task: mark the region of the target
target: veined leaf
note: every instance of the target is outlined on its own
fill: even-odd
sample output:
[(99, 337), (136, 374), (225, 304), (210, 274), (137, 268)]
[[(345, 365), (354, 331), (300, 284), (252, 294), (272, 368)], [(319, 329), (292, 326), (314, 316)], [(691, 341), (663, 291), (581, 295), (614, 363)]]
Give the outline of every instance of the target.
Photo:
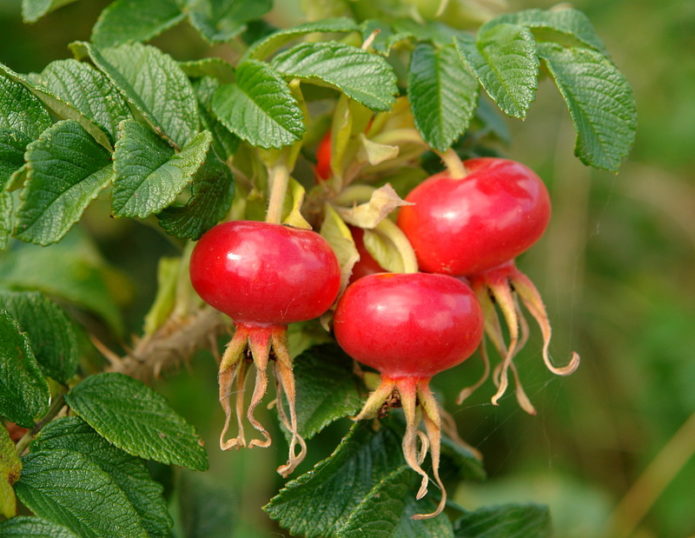
[(65, 384), (76, 372), (79, 360), (76, 335), (73, 324), (61, 308), (45, 296), (37, 292), (0, 292), (0, 310), (4, 310), (14, 318), (21, 330), (28, 336), (32, 350), (40, 367), (45, 374)]
[(468, 512), (454, 523), (455, 538), (548, 538), (552, 535), (550, 515), (547, 507), (535, 504), (506, 504), (508, 505), (491, 506)]
[(71, 59), (51, 62), (43, 71), (40, 76), (41, 81), (52, 94), (73, 106), (86, 117), (92, 120), (103, 130), (110, 135), (112, 141), (116, 139), (117, 127), (120, 122), (130, 116), (128, 108), (120, 94), (104, 75), (86, 63)]
[(14, 206), (13, 193), (2, 190), (0, 190), (0, 251), (4, 250), (7, 247), (9, 240), (14, 228)]
[(66, 120), (57, 123), (42, 134), (40, 138), (27, 147), (26, 156), (29, 167), (29, 181), (22, 195), (23, 202), (19, 210), (16, 236), (25, 241), (46, 245), (59, 241), (80, 218), (87, 206), (110, 181), (113, 175), (110, 154), (92, 138), (76, 121)]
[(32, 538), (80, 538), (66, 527), (41, 518), (29, 516), (18, 516), (2, 522), (0, 522), (0, 533), (3, 537)]
[[(12, 485), (18, 480), (21, 472), (21, 462), (17, 454), (15, 443), (11, 439), (8, 431), (4, 426), (0, 426), (0, 516), (7, 518), (11, 518), (16, 516), (16, 499)], [(0, 525), (0, 532), (2, 528)]]
[(203, 471), (208, 467), (206, 452), (193, 427), (189, 424), (168, 405), (164, 398), (142, 383), (130, 377), (116, 373), (103, 373), (89, 377), (71, 390), (66, 397), (66, 401), (74, 411), (102, 436), (119, 448), (132, 455), (165, 463), (179, 465)]
[(333, 33), (354, 32), (359, 31), (359, 27), (353, 20), (348, 18), (339, 17), (337, 18), (328, 18), (313, 22), (303, 24), (290, 28), (280, 30), (253, 44), (247, 51), (244, 56), (245, 59), (263, 59), (282, 46), (292, 40), (305, 35), (313, 33)]
[(110, 476), (86, 456), (69, 450), (57, 449), (31, 453), (23, 458), (24, 469), (21, 478), (14, 487), (21, 501), (37, 515), (44, 518), (67, 527), (80, 536), (99, 538), (106, 536), (129, 538), (139, 537), (146, 538), (147, 533), (140, 523), (139, 516), (125, 494), (116, 484)]
[(537, 83), (539, 62), (536, 53), (535, 43), (529, 30), (521, 26), (509, 24), (500, 24), (492, 27), (483, 28), (479, 31), (476, 40), (458, 38), (455, 43), (461, 55), (474, 72), (489, 95), (505, 113), (513, 117), (524, 118), (529, 106), (534, 99)]
[(0, 128), (0, 190), (4, 189), (13, 173), (23, 166), (24, 162), (24, 153), (26, 146), (33, 140), (24, 133), (16, 129)]
[(636, 107), (634, 95), (628, 82), (612, 63), (600, 53), (590, 49), (580, 48), (566, 48), (555, 44), (545, 43), (539, 45), (539, 54), (544, 61), (567, 105), (577, 133), (575, 153), (584, 164), (611, 171), (617, 171), (621, 161), (628, 153), (634, 141), (636, 129)]
[(40, 18), (53, 11), (63, 6), (76, 1), (74, 0), (22, 0), (22, 16), (24, 21), (30, 23), (35, 22)]
[(318, 43), (303, 43), (277, 55), (272, 62), (273, 67), (282, 74), (322, 85), (326, 85), (338, 89), (354, 100), (373, 110), (382, 111), (389, 110), (393, 104), (398, 90), (396, 86), (396, 76), (391, 67), (383, 57), (369, 53), (359, 48), (336, 42), (322, 42)]
[(444, 152), (467, 129), (477, 105), (477, 81), (468, 70), (452, 45), (439, 48), (424, 43), (417, 46), (412, 56), (410, 67), (408, 93), (416, 126), (425, 141), (434, 148)]
[(91, 42), (100, 47), (107, 47), (120, 45), (129, 42), (147, 41), (180, 22), (185, 16), (177, 0), (149, 0), (145, 2), (138, 0), (116, 0), (102, 11), (92, 31)]
[(211, 43), (220, 43), (228, 41), (242, 32), (245, 28), (245, 24), (250, 21), (261, 17), (271, 9), (273, 4), (272, 0), (189, 0), (188, 6), (190, 21), (206, 40)]
[(32, 453), (61, 449), (79, 453), (88, 458), (111, 477), (113, 481), (124, 493), (138, 513), (143, 527), (153, 536), (167, 536), (173, 523), (163, 496), (163, 486), (153, 480), (143, 460), (130, 455), (117, 448), (101, 437), (79, 417), (65, 417), (51, 422), (42, 429), (39, 438), (34, 441), (31, 446)]
[(212, 102), (213, 96), (220, 84), (218, 80), (209, 76), (196, 80), (193, 84), (199, 106), (199, 112), (203, 127), (213, 134), (212, 148), (220, 159), (225, 161), (235, 154), (239, 146), (240, 140), (236, 135), (229, 130), (213, 115), (212, 108)]
[[(52, 121), (47, 111), (39, 100), (21, 83), (13, 79), (10, 75), (17, 75), (8, 69), (0, 67), (0, 73), (6, 76), (0, 76), (0, 129), (16, 131), (24, 135), (31, 140), (37, 138), (44, 129), (51, 125)], [(6, 137), (1, 137), (0, 141), (4, 141)]]
[(279, 74), (265, 63), (249, 60), (238, 65), (236, 73), (236, 83), (220, 85), (212, 99), (212, 110), (226, 128), (252, 145), (264, 148), (276, 148), (289, 145), (300, 139), (304, 132), (303, 114), (285, 82)]
[(207, 130), (195, 136), (178, 154), (150, 129), (134, 120), (127, 120), (121, 124), (121, 133), (117, 142), (114, 155), (114, 170), (115, 174), (112, 204), (115, 216), (144, 218), (163, 209), (174, 201), (176, 197), (193, 179), (194, 175), (204, 161), (211, 142), (211, 135)]
[(235, 70), (231, 64), (223, 59), (218, 57), (209, 57), (198, 60), (179, 62), (179, 66), (187, 76), (193, 78), (208, 77), (212, 77), (222, 82), (229, 83), (233, 82)]

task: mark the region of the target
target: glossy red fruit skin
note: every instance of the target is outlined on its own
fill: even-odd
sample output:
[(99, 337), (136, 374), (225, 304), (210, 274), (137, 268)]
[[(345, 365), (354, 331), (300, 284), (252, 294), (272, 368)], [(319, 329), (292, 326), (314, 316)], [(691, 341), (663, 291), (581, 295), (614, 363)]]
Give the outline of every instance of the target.
[(335, 255), (327, 242), (315, 232), (262, 222), (250, 221), (233, 221), (217, 225), (203, 235), (193, 250), (190, 265), (190, 276), (193, 287), (205, 302), (228, 315), (236, 322), (248, 325), (281, 325), (315, 318), (326, 312), (337, 296), (340, 285), (340, 269)]
[(376, 369), (386, 377), (395, 379), (405, 377), (428, 378), (461, 362), (471, 355), (480, 343), (483, 329), (483, 320), (481, 310), (471, 289), (458, 279), (444, 275), (419, 273), (403, 274), (381, 273), (364, 277), (349, 286), (339, 301), (334, 318), (334, 332), (339, 345), (353, 358)]
[(421, 270), (459, 276), (476, 274), (511, 260), (533, 245), (543, 234), (550, 218), (550, 199), (544, 183), (533, 171), (518, 162), (496, 158), (479, 158), (463, 162), (469, 175), (461, 179), (451, 179), (446, 171), (430, 177), (409, 193), (405, 200), (415, 205), (403, 207), (399, 213), (398, 224), (413, 245)]
[(361, 228), (350, 226), (349, 227), (357, 250), (360, 258), (353, 267), (350, 279), (350, 283), (354, 282), (359, 279), (371, 274), (386, 272), (372, 256), (366, 248), (363, 240), (364, 234), (364, 230)]
[(319, 181), (327, 180), (331, 177), (332, 173), (330, 161), (331, 161), (331, 133), (329, 130), (323, 137), (319, 143), (316, 153), (316, 159), (317, 163), (315, 169), (318, 182)]

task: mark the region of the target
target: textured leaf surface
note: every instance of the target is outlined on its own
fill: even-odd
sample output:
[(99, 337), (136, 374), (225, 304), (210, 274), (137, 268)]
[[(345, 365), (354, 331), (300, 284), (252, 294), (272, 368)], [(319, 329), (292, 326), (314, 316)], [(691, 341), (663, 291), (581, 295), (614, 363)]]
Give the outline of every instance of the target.
[(0, 309), (0, 415), (24, 427), (32, 427), (35, 419), (41, 416), (47, 411), (49, 402), (49, 389), (32, 351), (28, 337), (21, 330), (15, 319)]
[(0, 190), (0, 252), (6, 248), (14, 228), (14, 208), (15, 206), (12, 193)]
[(185, 205), (168, 207), (158, 215), (159, 222), (163, 229), (168, 233), (177, 237), (196, 240), (205, 232), (224, 218), (228, 211), (232, 202), (234, 192), (233, 187), (233, 176), (228, 166), (212, 156), (205, 163), (198, 171), (190, 187), (190, 197)]
[[(0, 76), (0, 129), (10, 129), (23, 134), (31, 140), (38, 137), (40, 133), (52, 123), (49, 114), (39, 99), (35, 96), (22, 84), (14, 80)], [(5, 74), (9, 71), (4, 68)]]
[(63, 6), (76, 1), (74, 0), (22, 0), (22, 16), (25, 22), (34, 22), (45, 15)]
[(0, 523), (0, 536), (6, 537), (29, 538), (77, 538), (79, 537), (66, 527), (38, 517), (23, 516), (19, 516)]
[(506, 114), (523, 119), (529, 106), (534, 99), (537, 83), (539, 62), (536, 53), (535, 43), (529, 30), (521, 26), (506, 24), (500, 24), (495, 26), (481, 29), (478, 34), (476, 40), (459, 38), (456, 42), (458, 49), (467, 63), (475, 73), (489, 95)]
[(539, 45), (539, 52), (552, 76), (567, 105), (577, 133), (575, 153), (585, 164), (611, 171), (617, 171), (623, 158), (627, 155), (634, 141), (636, 130), (636, 105), (632, 90), (626, 79), (606, 57), (595, 51), (583, 48), (564, 48), (558, 45), (548, 43)]
[(209, 76), (219, 80), (219, 81), (228, 83), (233, 81), (235, 72), (234, 68), (230, 63), (219, 57), (209, 57), (192, 61), (180, 62), (179, 65), (185, 74), (191, 78), (195, 78)]
[(72, 409), (102, 436), (119, 448), (130, 454), (168, 464), (174, 464), (198, 470), (207, 470), (207, 455), (193, 427), (189, 424), (168, 405), (164, 398), (142, 383), (125, 375), (114, 373), (104, 373), (89, 377), (71, 390), (65, 398)]
[(16, 236), (25, 241), (46, 245), (60, 240), (79, 219), (88, 205), (112, 179), (111, 155), (91, 137), (76, 121), (66, 120), (57, 123), (43, 133), (40, 138), (27, 147), (26, 156), (29, 166), (29, 182), (22, 194), (23, 202), (19, 210)]
[(40, 437), (31, 444), (32, 453), (40, 451), (62, 449), (80, 453), (88, 458), (111, 477), (113, 481), (124, 493), (140, 516), (142, 525), (152, 536), (167, 536), (173, 523), (163, 496), (163, 486), (152, 479), (143, 460), (130, 455), (117, 448), (96, 433), (91, 427), (78, 417), (67, 417), (53, 421), (41, 430)]
[(547, 538), (551, 536), (551, 526), (550, 515), (547, 507), (534, 504), (510, 504), (486, 507), (467, 513), (456, 521), (454, 525), (456, 538)]
[(137, 513), (124, 493), (109, 476), (87, 457), (75, 452), (61, 449), (31, 453), (23, 458), (24, 467), (21, 479), (15, 486), (16, 492), (21, 501), (37, 515), (67, 527), (80, 536), (100, 538), (106, 536), (127, 538), (140, 537), (144, 538), (148, 535), (141, 525)]
[(395, 73), (383, 57), (369, 53), (361, 49), (336, 42), (323, 42), (321, 43), (303, 43), (277, 55), (271, 63), (277, 71), (285, 75), (337, 88), (349, 97), (373, 110), (386, 111), (393, 105), (397, 91)]
[(218, 80), (212, 77), (206, 76), (194, 82), (194, 88), (199, 104), (199, 112), (203, 127), (208, 130), (213, 134), (212, 148), (220, 159), (225, 161), (237, 151), (240, 141), (240, 139), (222, 124), (214, 115), (212, 111), (212, 100), (215, 92), (220, 84)]
[(352, 361), (335, 345), (314, 346), (293, 360), (297, 391), (297, 411), (300, 434), (306, 439), (311, 438), (329, 424), (341, 418), (356, 414), (362, 404), (362, 399), (358, 393), (355, 378), (352, 372)]
[(148, 122), (180, 147), (184, 146), (198, 131), (199, 121), (195, 97), (190, 82), (177, 63), (171, 57), (154, 47), (140, 44), (122, 45), (118, 47), (99, 49), (84, 43), (74, 44), (74, 50), (79, 54), (87, 53), (92, 60), (109, 78), (135, 108), (140, 111)]
[(280, 30), (253, 44), (245, 54), (245, 58), (263, 59), (274, 51), (286, 43), (304, 35), (321, 32), (322, 33), (337, 33), (359, 31), (359, 27), (353, 20), (348, 18), (339, 17), (337, 18), (329, 18), (318, 21), (303, 24), (290, 28)]
[(204, 161), (211, 142), (211, 134), (205, 130), (197, 135), (177, 153), (159, 137), (147, 127), (133, 120), (127, 120), (122, 124), (121, 133), (117, 142), (114, 155), (114, 170), (115, 174), (112, 205), (115, 215), (144, 218), (161, 210), (173, 202), (176, 197), (192, 180), (194, 175)]
[(129, 42), (147, 41), (183, 20), (184, 14), (176, 0), (149, 0), (145, 3), (140, 0), (117, 0), (102, 11), (93, 29), (91, 40), (94, 44), (100, 47), (107, 47), (119, 45)]
[(190, 0), (188, 9), (191, 22), (209, 43), (219, 43), (228, 41), (243, 31), (247, 22), (261, 17), (271, 9), (273, 4), (272, 0)]
[(250, 60), (238, 65), (236, 73), (236, 83), (221, 85), (216, 91), (212, 101), (212, 110), (225, 127), (252, 145), (267, 148), (276, 148), (288, 145), (300, 139), (304, 132), (303, 114), (282, 77), (266, 63)]
[(0, 517), (10, 518), (16, 515), (16, 499), (12, 485), (18, 480), (21, 470), (21, 462), (17, 454), (15, 445), (4, 425), (0, 425)]
[(59, 381), (64, 383), (74, 375), (77, 369), (79, 357), (76, 337), (73, 324), (61, 308), (45, 296), (37, 292), (0, 292), (0, 310), (4, 310), (14, 318), (23, 332), (27, 334), (33, 352), (41, 368), (45, 374)]
[(2, 190), (14, 172), (24, 165), (24, 153), (26, 146), (33, 140), (24, 133), (15, 129), (0, 128), (0, 190)]
[(86, 63), (71, 59), (53, 61), (44, 69), (40, 76), (41, 81), (52, 94), (73, 106), (85, 116), (92, 120), (115, 140), (118, 123), (130, 116), (128, 108), (120, 94), (113, 86), (104, 75)]
[(463, 63), (453, 46), (448, 46), (437, 49), (428, 44), (419, 44), (413, 53), (410, 66), (408, 94), (417, 129), (429, 145), (441, 151), (448, 149), (455, 140), (467, 129), (477, 105), (477, 81)]

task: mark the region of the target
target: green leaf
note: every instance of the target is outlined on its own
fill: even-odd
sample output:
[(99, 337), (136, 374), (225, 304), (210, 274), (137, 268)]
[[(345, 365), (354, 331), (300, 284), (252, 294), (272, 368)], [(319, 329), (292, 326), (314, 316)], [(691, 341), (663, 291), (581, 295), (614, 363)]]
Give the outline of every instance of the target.
[(35, 22), (40, 18), (49, 13), (63, 6), (76, 1), (74, 0), (22, 0), (22, 17), (25, 22)]
[(636, 130), (636, 103), (631, 87), (625, 78), (609, 60), (599, 52), (583, 48), (566, 48), (553, 44), (539, 44), (539, 54), (544, 61), (567, 105), (577, 133), (575, 153), (584, 164), (611, 171), (617, 171), (621, 161), (628, 153), (634, 141)]
[(282, 29), (253, 44), (244, 55), (244, 59), (263, 59), (282, 46), (290, 41), (302, 36), (313, 33), (332, 33), (355, 32), (359, 31), (359, 27), (353, 20), (348, 18), (339, 17), (337, 18), (329, 18), (313, 22), (303, 24), (287, 29)]
[(14, 228), (15, 222), (14, 209), (15, 205), (13, 197), (13, 193), (0, 190), (0, 251), (6, 248)]
[(121, 92), (128, 102), (139, 111), (152, 127), (181, 148), (198, 132), (199, 122), (195, 97), (190, 82), (175, 60), (155, 47), (140, 44), (122, 45), (118, 47), (100, 49), (82, 42), (72, 44), (73, 52), (79, 56), (88, 55), (94, 63), (111, 81)]
[(43, 133), (40, 138), (27, 147), (26, 156), (29, 167), (29, 182), (22, 194), (23, 202), (18, 213), (18, 225), (15, 235), (22, 240), (42, 245), (46, 245), (59, 241), (80, 218), (87, 206), (110, 181), (113, 174), (110, 154), (91, 137), (76, 121), (66, 120), (57, 123)]
[(104, 75), (86, 63), (71, 59), (53, 61), (44, 69), (40, 76), (41, 83), (54, 95), (72, 106), (110, 135), (112, 141), (115, 140), (118, 123), (130, 116), (128, 108), (120, 94)]
[(477, 105), (477, 81), (468, 70), (459, 57), (453, 45), (437, 49), (428, 44), (419, 44), (413, 53), (410, 66), (408, 94), (416, 126), (425, 141), (432, 147), (441, 151), (447, 150), (457, 138), (466, 131)]
[(80, 538), (66, 527), (37, 517), (23, 516), (19, 516), (0, 523), (0, 535), (4, 537), (31, 538)]
[(351, 233), (348, 227), (342, 218), (334, 208), (329, 204), (325, 204), (325, 216), (320, 229), (320, 235), (326, 239), (335, 253), (340, 267), (341, 275), (341, 289), (347, 286), (351, 275), (353, 267), (358, 260), (360, 256)]
[(7, 289), (20, 289), (37, 290), (69, 301), (98, 314), (119, 334), (122, 330), (122, 323), (119, 312), (109, 291), (106, 280), (111, 269), (101, 260), (86, 236), (76, 229), (60, 242), (48, 248), (25, 244), (19, 244), (10, 252), (0, 256), (0, 287)]
[(250, 60), (238, 65), (236, 73), (236, 83), (220, 85), (214, 95), (212, 102), (212, 111), (226, 128), (252, 145), (264, 148), (276, 148), (289, 145), (301, 138), (305, 130), (302, 112), (282, 77), (266, 63)]
[(196, 240), (205, 232), (224, 218), (231, 205), (234, 192), (233, 176), (228, 166), (215, 157), (210, 157), (198, 171), (190, 186), (190, 197), (184, 205), (179, 206), (173, 205), (165, 209), (157, 215), (160, 225), (166, 232), (179, 238), (184, 238)]
[(300, 433), (304, 439), (310, 439), (329, 424), (341, 418), (356, 414), (362, 404), (362, 399), (357, 390), (356, 379), (352, 371), (352, 360), (335, 345), (323, 345), (312, 347), (294, 359), (294, 370), (297, 394), (297, 414)]
[(547, 538), (551, 536), (551, 523), (549, 511), (545, 506), (534, 504), (509, 504), (504, 505), (485, 507), (467, 513), (456, 521), (454, 525), (456, 538)]
[(104, 536), (130, 538), (137, 537), (147, 537), (147, 533), (140, 523), (138, 514), (126, 496), (109, 475), (87, 457), (76, 452), (61, 450), (48, 450), (31, 453), (23, 458), (24, 467), (21, 479), (15, 485), (16, 492), (21, 501), (38, 516), (63, 525), (69, 528), (80, 536), (100, 538)]
[(411, 492), (417, 489), (419, 478), (408, 466), (402, 466), (381, 480), (364, 499), (337, 533), (339, 538), (398, 538), (406, 536), (413, 538), (453, 538), (454, 534), (450, 520), (443, 514), (435, 518), (419, 521), (411, 519), (412, 514), (435, 511), (436, 503), (428, 496), (419, 503)]
[(228, 83), (233, 82), (235, 70), (233, 66), (228, 62), (221, 58), (215, 57), (209, 57), (193, 61), (179, 62), (179, 65), (185, 74), (192, 78), (196, 78), (210, 76), (222, 82)]
[[(334, 536), (360, 506), (364, 498), (377, 487), (380, 481), (404, 465), (401, 446), (402, 429), (391, 420), (381, 421), (381, 428), (375, 431), (370, 421), (362, 421), (355, 424), (330, 457), (320, 462), (310, 471), (289, 482), (264, 508), (269, 515), (292, 533), (309, 537), (325, 537)], [(409, 493), (414, 496), (414, 490)]]
[(206, 470), (208, 466), (206, 452), (193, 427), (172, 409), (163, 397), (139, 381), (119, 373), (105, 373), (91, 376), (71, 390), (66, 397), (66, 401), (73, 410), (101, 435), (117, 447), (132, 455), (154, 460), (162, 463), (179, 465), (197, 470)]
[(160, 211), (174, 201), (176, 197), (192, 180), (194, 175), (204, 161), (211, 142), (211, 135), (207, 130), (196, 135), (178, 154), (150, 129), (134, 120), (127, 120), (121, 124), (119, 138), (116, 144), (114, 156), (114, 170), (115, 174), (112, 203), (115, 216), (139, 217), (143, 218)]
[[(0, 67), (0, 71), (4, 76), (0, 76), (0, 129), (8, 129), (19, 132), (31, 141), (39, 136), (42, 131), (51, 125), (52, 121), (47, 111), (39, 100), (22, 83), (5, 77), (15, 73), (7, 69)], [(3, 136), (0, 140), (4, 141), (9, 140)], [(19, 135), (13, 135), (16, 139)]]
[(529, 106), (534, 99), (537, 86), (539, 60), (536, 55), (535, 43), (530, 31), (524, 27), (510, 24), (500, 24), (495, 26), (481, 29), (478, 34), (476, 40), (459, 38), (455, 42), (460, 54), (478, 78), (489, 95), (506, 114), (519, 118), (524, 118)]
[(29, 338), (21, 330), (17, 322), (7, 313), (0, 309), (0, 415), (24, 427), (32, 427), (35, 419), (41, 417), (48, 409), (50, 395), (48, 386), (40, 370), (31, 348)]
[(3, 190), (10, 179), (13, 173), (23, 166), (25, 147), (33, 140), (24, 133), (15, 129), (0, 128), (0, 190)]
[(273, 0), (189, 0), (188, 6), (190, 21), (206, 40), (211, 43), (220, 43), (228, 41), (242, 32), (245, 28), (245, 24), (250, 21), (261, 17), (271, 9), (273, 4)]
[(185, 17), (177, 0), (149, 0), (145, 2), (138, 0), (116, 0), (102, 11), (92, 31), (91, 42), (100, 47), (107, 47), (119, 45), (129, 42), (146, 41), (156, 36), (175, 25)]
[(79, 361), (77, 340), (73, 324), (62, 309), (52, 301), (38, 292), (11, 292), (1, 291), (0, 296), (0, 309), (4, 310), (14, 318), (21, 330), (28, 336), (32, 350), (40, 367), (45, 374), (65, 384), (75, 374)]
[(165, 501), (162, 495), (163, 486), (153, 480), (143, 460), (127, 454), (109, 443), (79, 417), (67, 417), (52, 421), (42, 429), (39, 437), (31, 445), (32, 454), (39, 451), (63, 449), (79, 453), (89, 459), (110, 476), (113, 481), (125, 494), (139, 515), (142, 526), (153, 536), (167, 536), (173, 523)]
[(11, 518), (16, 515), (16, 499), (12, 485), (17, 481), (20, 475), (22, 466), (21, 462), (17, 454), (16, 447), (4, 425), (0, 425), (0, 517)]
[(373, 110), (382, 111), (389, 111), (395, 100), (395, 96), (398, 92), (395, 73), (388, 63), (383, 57), (369, 53), (359, 48), (336, 42), (323, 42), (319, 43), (303, 43), (279, 54), (272, 61), (273, 67), (283, 75), (338, 89), (354, 100)]
[(571, 8), (553, 9), (549, 10), (531, 9), (499, 16), (486, 23), (483, 28), (488, 28), (500, 24), (513, 24), (526, 26), (538, 32), (547, 31), (552, 32), (548, 34), (537, 33), (536, 37), (538, 41), (555, 40), (559, 37), (569, 38), (598, 51), (605, 53), (605, 47), (586, 15), (580, 11)]
[(504, 117), (497, 108), (493, 106), (490, 102), (481, 96), (478, 102), (478, 106), (475, 112), (475, 118), (480, 124), (485, 133), (494, 135), (498, 140), (507, 145), (511, 144), (511, 136)]
[(193, 83), (199, 105), (199, 111), (202, 125), (213, 134), (213, 141), (212, 145), (213, 149), (219, 158), (224, 161), (235, 154), (239, 146), (240, 140), (236, 135), (231, 132), (213, 115), (212, 108), (212, 102), (213, 96), (220, 84), (218, 80), (211, 77), (207, 76), (198, 80)]

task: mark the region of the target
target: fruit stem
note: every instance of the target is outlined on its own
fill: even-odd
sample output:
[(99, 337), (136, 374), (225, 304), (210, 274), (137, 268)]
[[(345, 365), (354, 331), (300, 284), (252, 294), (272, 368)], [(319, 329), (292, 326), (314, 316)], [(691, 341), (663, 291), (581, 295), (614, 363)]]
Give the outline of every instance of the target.
[(451, 148), (444, 152), (435, 151), (443, 161), (452, 179), (461, 179), (467, 176), (467, 172), (465, 166), (456, 152)]
[(285, 197), (287, 190), (290, 176), (288, 167), (283, 163), (272, 166), (269, 171), (270, 196), (268, 208), (266, 215), (266, 222), (276, 224), (281, 223)]

